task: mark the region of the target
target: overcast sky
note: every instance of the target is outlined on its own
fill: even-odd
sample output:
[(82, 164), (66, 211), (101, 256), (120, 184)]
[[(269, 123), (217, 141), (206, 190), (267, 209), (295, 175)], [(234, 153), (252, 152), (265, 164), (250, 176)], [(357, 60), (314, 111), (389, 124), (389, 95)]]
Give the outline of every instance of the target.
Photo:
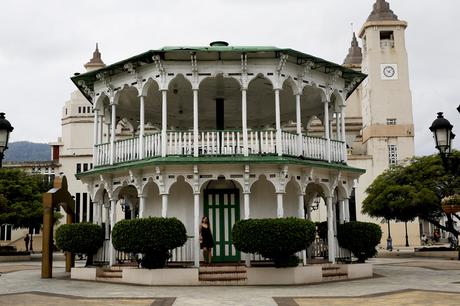
[[(359, 30), (371, 11), (374, 0), (201, 0), (135, 1), (81, 0), (77, 1), (43, 0), (2, 0), (0, 11), (0, 109), (15, 128), (10, 141), (28, 140), (35, 142), (54, 142), (61, 133), (60, 123), (62, 106), (75, 88), (69, 78), (75, 72), (84, 72), (84, 65), (90, 58), (97, 41), (105, 63), (110, 64), (145, 51), (173, 45), (208, 45), (211, 41), (224, 40), (233, 45), (267, 45), (294, 49), (341, 64), (350, 46), (352, 22), (355, 30)], [(460, 0), (388, 0), (399, 19), (409, 23), (406, 33), (406, 45), (409, 57), (410, 76), (415, 124), (416, 155), (427, 155), (435, 152), (433, 141), (428, 128), (440, 110), (454, 126), (454, 132), (460, 136), (460, 116), (455, 109), (460, 103), (460, 79), (458, 74), (460, 66)], [(460, 145), (453, 143), (458, 150)]]

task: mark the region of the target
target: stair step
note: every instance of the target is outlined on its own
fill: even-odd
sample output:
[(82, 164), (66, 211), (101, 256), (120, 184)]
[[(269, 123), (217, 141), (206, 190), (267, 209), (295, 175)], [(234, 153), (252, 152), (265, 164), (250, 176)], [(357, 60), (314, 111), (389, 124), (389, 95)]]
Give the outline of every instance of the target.
[(199, 273), (206, 272), (223, 272), (221, 273), (228, 272), (234, 272), (239, 271), (246, 272), (246, 266), (242, 265), (237, 265), (233, 266), (200, 266), (199, 271), (201, 272)]
[(338, 266), (323, 266), (322, 269), (323, 271), (332, 270), (338, 270), (341, 268)]
[(200, 270), (199, 275), (205, 275), (222, 274), (246, 274), (246, 271), (241, 271), (237, 270), (235, 271), (201, 271)]
[(122, 278), (122, 277), (121, 273), (120, 275), (116, 274), (106, 274), (104, 273), (96, 277), (99, 278)]
[(324, 273), (322, 274), (324, 278), (325, 277), (341, 276), (348, 276), (348, 274), (347, 273), (335, 272), (331, 272), (327, 273)]
[(222, 286), (235, 285), (233, 286), (240, 285), (246, 285), (246, 279), (242, 280), (227, 280), (217, 281), (219, 280), (208, 281), (200, 280), (200, 285), (217, 286)]
[(238, 280), (247, 278), (245, 273), (236, 273), (232, 274), (228, 273), (224, 274), (217, 273), (215, 274), (200, 274), (199, 277), (200, 280), (232, 280), (236, 279)]

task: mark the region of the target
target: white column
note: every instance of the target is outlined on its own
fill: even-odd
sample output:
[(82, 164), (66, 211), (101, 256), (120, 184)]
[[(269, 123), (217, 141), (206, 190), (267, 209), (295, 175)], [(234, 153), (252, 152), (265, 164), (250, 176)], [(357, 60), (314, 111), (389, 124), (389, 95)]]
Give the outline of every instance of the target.
[(104, 118), (103, 114), (99, 114), (99, 122), (98, 120), (99, 125), (99, 129), (98, 142), (99, 144), (104, 143)]
[(92, 201), (93, 205), (93, 223), (99, 225), (100, 225), (99, 220), (99, 204), (100, 203)]
[(324, 132), (324, 136), (327, 141), (326, 154), (328, 162), (331, 162), (331, 147), (330, 136), (330, 132), (329, 127), (330, 129), (329, 118), (329, 101), (325, 100), (327, 101), (322, 102), (324, 103), (324, 121), (323, 123), (325, 131)]
[(140, 122), (139, 141), (138, 146), (139, 144), (138, 153), (139, 159), (143, 159), (144, 157), (144, 144), (145, 124), (145, 96), (141, 95), (139, 96), (140, 100)]
[(349, 199), (347, 198), (346, 197), (343, 201), (344, 209), (344, 222), (350, 222), (349, 204)]
[(335, 112), (336, 118), (336, 139), (340, 141), (341, 140), (340, 121), (340, 114), (339, 112)]
[(280, 192), (278, 192), (277, 195), (277, 218), (282, 218), (284, 215), (283, 199), (284, 193)]
[(302, 140), (301, 121), (301, 98), (300, 94), (297, 94), (295, 95), (296, 99), (296, 131), (298, 136), (297, 143), (297, 155), (303, 155)]
[(160, 91), (162, 92), (162, 138), (162, 157), (165, 157), (167, 153), (167, 90), (162, 89), (164, 90)]
[(98, 109), (94, 109), (94, 114), (93, 133), (93, 165), (96, 165), (97, 163), (97, 150), (96, 145), (99, 144), (98, 140), (99, 130), (98, 132), (99, 127), (99, 123), (98, 122), (99, 118), (98, 113)]
[[(110, 208), (110, 230), (113, 231), (113, 228), (116, 222), (116, 204), (117, 200), (110, 200), (111, 207)], [(112, 239), (112, 235), (110, 235), (110, 255), (109, 262), (110, 266), (114, 265), (116, 262), (116, 251), (113, 246)]]
[(116, 104), (112, 102), (111, 105), (111, 126), (110, 145), (111, 151), (110, 160), (110, 164), (113, 165), (115, 161), (115, 144), (116, 124)]
[(193, 143), (194, 156), (197, 157), (199, 156), (199, 126), (198, 119), (199, 121), (199, 116), (198, 111), (199, 113), (198, 106), (198, 89), (193, 89), (193, 137), (194, 145)]
[(330, 197), (326, 197), (327, 211), (328, 237), (328, 252), (329, 258), (328, 258), (331, 263), (335, 263), (335, 247), (334, 226), (334, 219), (333, 210), (332, 197), (328, 196)]
[(86, 202), (87, 210), (86, 208), (87, 213), (86, 218), (86, 222), (90, 222), (90, 218), (91, 202), (89, 196), (87, 199), (87, 204)]
[(242, 91), (242, 123), (243, 143), (243, 152), (244, 156), (248, 156), (249, 152), (248, 151), (248, 140), (247, 119), (247, 90), (246, 88), (242, 88), (241, 93)]
[(110, 239), (110, 205), (106, 207), (105, 214), (105, 232), (106, 234), (105, 239)]
[(199, 210), (200, 194), (198, 193), (194, 193), (194, 265), (195, 267), (199, 267), (200, 248), (199, 239), (199, 228), (200, 224), (199, 215)]
[(279, 95), (280, 89), (275, 89), (275, 106), (276, 134), (276, 153), (280, 156), (281, 156), (283, 152), (282, 147), (282, 143), (281, 139), (282, 133), (281, 135), (280, 115), (280, 97)]
[(139, 218), (144, 218), (145, 206), (145, 196), (141, 194), (141, 195), (138, 196), (139, 200)]
[(98, 215), (98, 220), (99, 218), (98, 223), (100, 225), (102, 225), (103, 221), (103, 203), (104, 202), (100, 201), (98, 207), (97, 205)]
[(347, 154), (348, 154), (346, 146), (346, 142), (345, 123), (345, 118), (344, 105), (343, 107), (342, 105), (340, 114), (341, 122), (341, 138), (340, 140), (344, 142), (343, 147), (344, 145), (344, 161), (347, 162)]
[(245, 192), (243, 193), (244, 209), (244, 219), (249, 219), (250, 217), (250, 192)]
[(168, 202), (168, 198), (169, 194), (162, 194), (162, 209), (161, 216), (165, 218), (166, 216), (167, 218)]
[(345, 222), (345, 200), (340, 200), (339, 203), (339, 223), (342, 224)]
[[(244, 219), (246, 220), (250, 218), (250, 193), (251, 192), (247, 191), (243, 193), (244, 209)], [(250, 254), (245, 254), (245, 264), (248, 268), (250, 265)]]
[(305, 215), (304, 198), (304, 194), (302, 193), (298, 195), (298, 217), (302, 219), (305, 219)]

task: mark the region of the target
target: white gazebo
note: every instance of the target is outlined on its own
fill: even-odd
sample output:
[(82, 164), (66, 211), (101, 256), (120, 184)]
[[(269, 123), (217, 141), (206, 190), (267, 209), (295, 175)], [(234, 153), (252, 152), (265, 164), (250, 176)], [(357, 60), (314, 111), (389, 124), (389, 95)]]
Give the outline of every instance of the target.
[[(344, 110), (347, 98), (366, 76), (361, 73), (298, 51), (273, 47), (233, 47), (224, 42), (214, 42), (208, 47), (168, 47), (143, 53), (102, 68), (72, 77), (72, 81), (94, 106), (94, 169), (77, 175), (88, 186), (95, 208), (95, 218), (99, 224), (105, 223), (108, 239), (111, 226), (122, 218), (141, 218), (151, 216), (176, 217), (184, 223), (190, 237), (185, 246), (174, 251), (173, 260), (190, 262), (199, 267), (199, 248), (198, 235), (199, 223), (203, 215), (209, 216), (216, 243), (214, 250), (214, 261), (233, 262), (251, 258), (249, 254), (242, 256), (232, 245), (231, 228), (238, 219), (288, 217), (309, 218), (312, 201), (320, 196), (327, 205), (328, 237), (328, 260), (334, 263), (339, 251), (336, 242), (336, 223), (349, 221), (348, 201), (354, 182), (365, 171), (347, 166), (347, 155)], [(109, 240), (100, 255), (113, 265), (117, 256)], [(310, 128), (312, 121), (321, 122), (323, 129), (319, 132)]]

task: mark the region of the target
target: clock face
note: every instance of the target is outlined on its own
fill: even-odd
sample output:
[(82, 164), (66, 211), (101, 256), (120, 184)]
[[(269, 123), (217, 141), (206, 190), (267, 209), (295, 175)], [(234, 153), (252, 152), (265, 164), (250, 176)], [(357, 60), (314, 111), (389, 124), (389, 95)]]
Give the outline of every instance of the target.
[(383, 72), (384, 76), (388, 77), (389, 78), (393, 77), (395, 74), (395, 69), (391, 66), (386, 66), (383, 68)]

